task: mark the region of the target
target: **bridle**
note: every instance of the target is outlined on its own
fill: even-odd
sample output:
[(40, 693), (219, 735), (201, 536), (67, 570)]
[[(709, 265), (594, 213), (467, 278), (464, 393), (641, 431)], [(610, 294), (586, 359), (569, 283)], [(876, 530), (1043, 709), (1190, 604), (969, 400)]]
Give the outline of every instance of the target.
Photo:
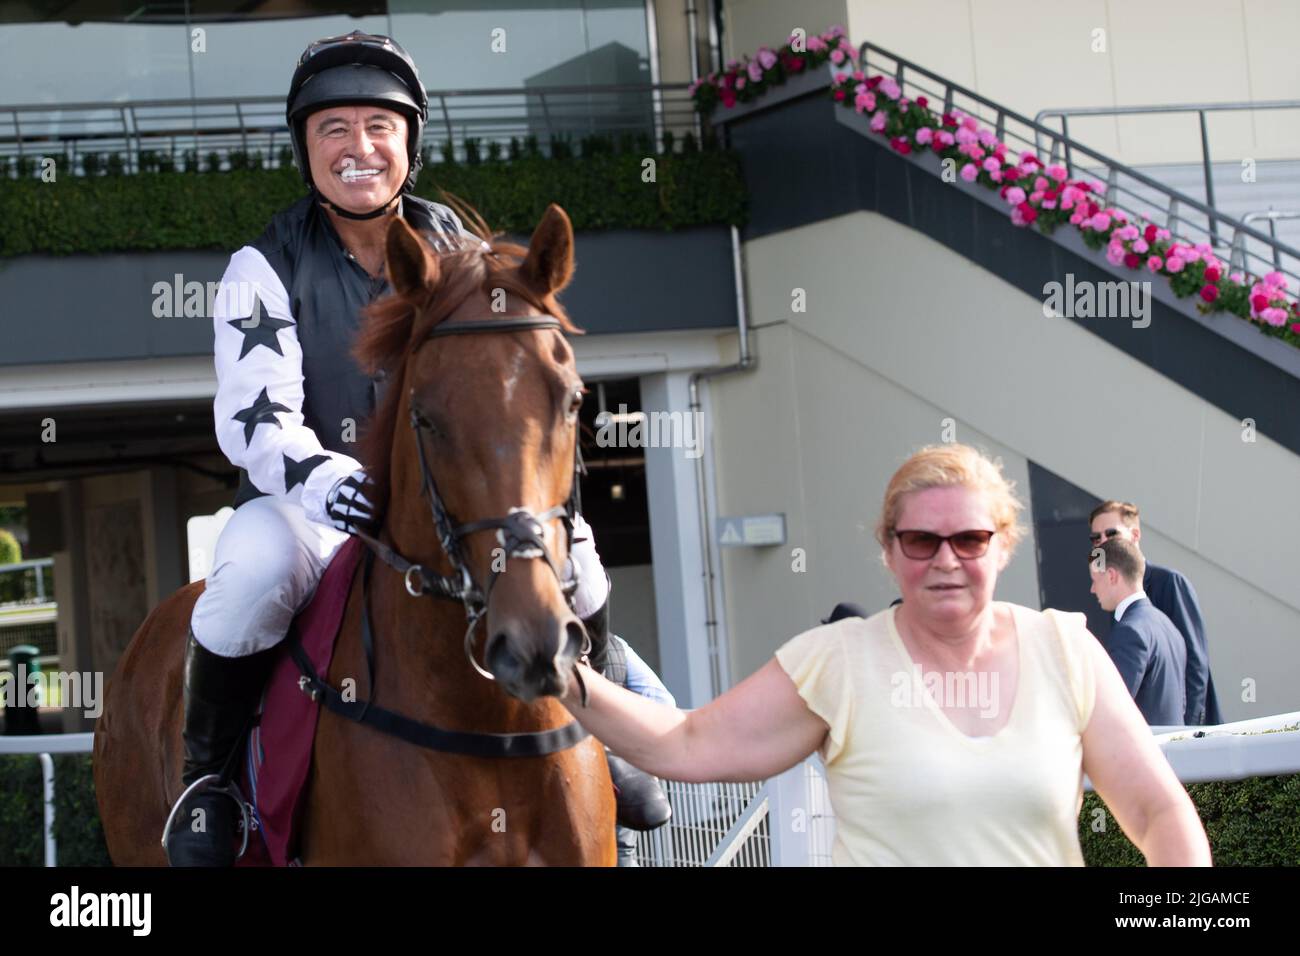
[[(507, 515), (458, 524), (445, 506), (426, 458), (423, 434), (431, 429), (431, 423), (412, 405), (409, 419), (415, 435), (421, 473), (422, 492), (428, 499), (432, 521), (442, 550), (452, 568), (452, 575), (439, 575), (419, 564), (414, 564), (388, 546), (363, 532), (357, 534), (388, 564), (402, 574), (407, 592), (414, 597), (429, 596), (461, 602), (468, 622), (465, 647), (470, 662), (483, 677), (493, 681), (496, 677), (479, 664), (473, 655), (473, 637), (477, 622), (485, 616), (495, 583), (511, 559), (543, 558), (552, 570), (571, 610), (580, 580), (577, 562), (571, 562), (574, 577), (566, 582), (544, 539), (544, 522), (562, 517), (570, 551), (573, 543), (574, 518), (580, 508), (579, 476), (585, 473), (579, 443), (575, 442), (575, 472), (568, 500), (536, 516), (525, 507), (513, 507)], [(427, 334), (430, 339), (444, 336), (547, 329), (562, 330), (562, 324), (551, 315), (485, 320), (462, 320), (438, 324)], [(495, 529), (504, 559), (500, 571), (493, 560), (486, 587), (480, 591), (474, 582), (463, 555), (462, 544), (470, 534)], [(583, 657), (591, 650), (589, 637), (584, 644)]]
[[(478, 589), (464, 559), (463, 541), (473, 533), (495, 529), (506, 567), (510, 559), (546, 559), (572, 611), (579, 580), (578, 562), (570, 561), (574, 576), (567, 583), (544, 540), (544, 522), (562, 518), (571, 554), (575, 516), (580, 509), (579, 476), (585, 474), (579, 442), (575, 442), (575, 472), (567, 501), (536, 516), (525, 507), (513, 507), (507, 515), (458, 523), (449, 512), (437, 488), (425, 454), (423, 434), (433, 427), (413, 405), (409, 417), (418, 452), (423, 494), (428, 498), (432, 520), (441, 548), (453, 570), (450, 575), (440, 575), (408, 559), (383, 542), (360, 530), (353, 531), (367, 546), (362, 593), (362, 640), (373, 695), (374, 682), (373, 641), (368, 601), (369, 579), (375, 554), (402, 575), (407, 593), (414, 597), (428, 596), (461, 603), (468, 621), (464, 644), (469, 663), (487, 680), (497, 679), (474, 658), (475, 626), (486, 616), (493, 589), (501, 573), (493, 560), (486, 588)], [(589, 735), (576, 721), (554, 730), (529, 733), (493, 734), (441, 730), (376, 706), (372, 702), (346, 698), (316, 674), (299, 641), (291, 649), (302, 673), (298, 687), (330, 710), (416, 744), (441, 751), (486, 756), (535, 756), (565, 750)], [(433, 327), (426, 337), (524, 331), (543, 329), (564, 330), (558, 318), (547, 314), (444, 322)], [(574, 672), (585, 707), (588, 693), (575, 663)], [(587, 635), (579, 659), (585, 662), (592, 645)]]

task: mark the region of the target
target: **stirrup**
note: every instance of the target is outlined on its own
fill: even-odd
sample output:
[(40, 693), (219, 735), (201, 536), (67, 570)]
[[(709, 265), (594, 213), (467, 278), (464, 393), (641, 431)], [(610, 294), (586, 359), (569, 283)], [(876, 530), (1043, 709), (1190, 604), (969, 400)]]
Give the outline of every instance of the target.
[(165, 853), (168, 853), (168, 841), (173, 832), (173, 825), (181, 808), (193, 794), (211, 790), (216, 793), (227, 796), (236, 803), (240, 816), (238, 827), (242, 834), (241, 845), (235, 857), (236, 862), (243, 857), (247, 849), (251, 831), (258, 828), (256, 818), (237, 784), (233, 782), (222, 784), (220, 774), (212, 773), (203, 776), (187, 787), (177, 800), (167, 818), (161, 843)]

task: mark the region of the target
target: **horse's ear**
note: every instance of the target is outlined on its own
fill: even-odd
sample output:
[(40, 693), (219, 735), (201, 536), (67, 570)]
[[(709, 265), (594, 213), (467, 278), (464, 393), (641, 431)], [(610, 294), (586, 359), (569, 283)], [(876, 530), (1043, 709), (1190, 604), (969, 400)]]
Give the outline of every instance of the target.
[(551, 202), (547, 208), (530, 241), (528, 255), (520, 267), (521, 275), (543, 296), (558, 292), (568, 284), (574, 271), (574, 239), (571, 221), (561, 207)]
[(389, 224), (386, 235), (386, 264), (389, 280), (395, 292), (405, 296), (425, 289), (436, 282), (439, 269), (438, 261), (418, 234), (400, 217), (395, 217)]

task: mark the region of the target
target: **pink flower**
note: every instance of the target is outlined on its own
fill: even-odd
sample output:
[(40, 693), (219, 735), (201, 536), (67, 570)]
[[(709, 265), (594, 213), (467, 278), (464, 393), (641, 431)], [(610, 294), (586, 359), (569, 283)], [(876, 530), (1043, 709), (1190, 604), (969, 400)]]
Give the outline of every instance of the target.
[(1033, 189), (1036, 191), (1044, 191), (1048, 189), (1049, 183), (1045, 177), (1040, 175), (1035, 177), (1033, 184)]
[(1199, 295), (1206, 303), (1214, 302), (1219, 296), (1218, 286), (1207, 284), (1200, 289)]
[(848, 75), (842, 72), (837, 72), (834, 76), (834, 84), (839, 85), (843, 84), (848, 80)]
[(984, 170), (990, 173), (999, 172), (1001, 164), (996, 158), (990, 156), (983, 160), (982, 167)]
[(1141, 264), (1141, 256), (1135, 253), (1128, 253), (1124, 255), (1123, 261), (1125, 266), (1130, 269), (1137, 269)]
[(1042, 201), (1041, 206), (1045, 209), (1053, 209), (1057, 208), (1057, 200), (1049, 199)]
[(1143, 239), (1138, 238), (1133, 244), (1133, 250), (1139, 254), (1146, 253), (1149, 249), (1148, 243)]
[(1220, 281), (1222, 274), (1222, 270), (1218, 262), (1210, 265), (1206, 267), (1205, 276), (1206, 282), (1215, 283)]
[(777, 56), (772, 50), (766, 47), (760, 47), (756, 54), (758, 62), (763, 70), (771, 69), (777, 62)]
[(978, 161), (984, 158), (985, 154), (984, 150), (980, 147), (974, 144), (970, 144), (967, 148), (967, 154), (974, 160)]
[(818, 36), (814, 35), (807, 38), (806, 48), (808, 52), (818, 52), (828, 48), (827, 42)]
[(855, 70), (852, 74), (852, 78), (857, 81), (865, 81), (865, 74), (860, 70)]
[(1257, 315), (1265, 309), (1269, 307), (1269, 301), (1267, 296), (1253, 291), (1250, 300), (1252, 311)]
[(947, 130), (938, 130), (935, 135), (936, 141), (941, 148), (947, 148), (952, 146), (955, 142), (954, 134)]
[(880, 89), (890, 100), (897, 100), (901, 93), (901, 89), (898, 83), (891, 77), (884, 77), (880, 84)]
[(878, 133), (882, 131), (885, 127), (887, 119), (883, 111), (877, 111), (871, 115), (870, 126), (871, 130)]
[[(1079, 225), (1083, 222), (1085, 218), (1081, 212), (1077, 211), (1070, 216), (1069, 222), (1074, 225)], [(1066, 209), (1071, 208), (1063, 204), (1062, 208)]]
[(1023, 189), (1016, 186), (1011, 186), (1006, 192), (1004, 197), (1009, 204), (1017, 205), (1025, 201), (1026, 195)]
[(918, 129), (915, 135), (916, 142), (920, 145), (927, 145), (931, 143), (934, 132), (931, 127), (923, 127)]
[(1184, 260), (1177, 256), (1170, 256), (1166, 261), (1166, 269), (1171, 273), (1179, 273), (1184, 267)]
[(904, 136), (900, 136), (892, 139), (890, 144), (893, 149), (903, 155), (907, 155), (911, 153), (912, 149), (909, 140)]
[(955, 136), (956, 142), (963, 145), (968, 145), (976, 142), (977, 138), (974, 132), (964, 126), (957, 130)]
[(1064, 182), (1067, 178), (1068, 174), (1065, 168), (1060, 165), (1052, 165), (1047, 167), (1045, 171), (1049, 177), (1058, 182)]
[(854, 99), (854, 107), (856, 112), (860, 113), (867, 110), (874, 110), (875, 104), (873, 95), (869, 93), (858, 93)]
[(1112, 244), (1107, 247), (1106, 257), (1112, 265), (1119, 265), (1124, 261), (1125, 253), (1122, 246), (1118, 246)]
[(1267, 274), (1262, 278), (1265, 285), (1280, 290), (1286, 289), (1287, 285), (1287, 281), (1280, 271), (1274, 271)]
[(842, 64), (846, 58), (845, 54), (842, 50), (837, 48), (837, 49), (831, 51), (830, 56), (831, 63), (838, 65)]
[(1275, 307), (1271, 307), (1263, 310), (1260, 314), (1260, 317), (1271, 326), (1279, 327), (1286, 323), (1287, 315), (1286, 310)]
[(1234, 272), (1229, 274), (1229, 280), (1234, 283), (1239, 285), (1244, 284), (1245, 275), (1241, 272)]
[(976, 180), (979, 171), (976, 163), (968, 163), (963, 166), (960, 171), (960, 175), (963, 180), (968, 183)]
[(735, 85), (736, 90), (743, 89), (746, 84), (746, 77), (743, 75), (741, 75), (736, 78)]
[(995, 183), (1001, 183), (1004, 178), (1001, 169), (995, 169), (988, 173), (991, 180)]
[(1098, 212), (1089, 219), (1087, 223), (1088, 227), (1096, 231), (1104, 231), (1110, 227), (1111, 223), (1108, 214), (1104, 212)]
[(761, 81), (763, 71), (757, 61), (750, 61), (748, 65), (747, 70), (750, 79), (755, 82)]
[(999, 145), (999, 143), (994, 133), (987, 129), (981, 129), (978, 133), (979, 142), (988, 149), (992, 149)]
[(1159, 272), (1163, 267), (1163, 262), (1160, 256), (1156, 255), (1153, 255), (1148, 258), (1146, 263), (1149, 270), (1153, 272)]
[(835, 90), (833, 95), (835, 100), (843, 102), (842, 101), (846, 99), (846, 90), (842, 89)]

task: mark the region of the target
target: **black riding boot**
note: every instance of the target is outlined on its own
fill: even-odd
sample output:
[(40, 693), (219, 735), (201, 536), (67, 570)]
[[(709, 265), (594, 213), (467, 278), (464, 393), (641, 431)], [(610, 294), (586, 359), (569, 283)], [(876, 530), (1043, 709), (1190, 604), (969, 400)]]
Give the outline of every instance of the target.
[(616, 819), (618, 825), (639, 831), (653, 830), (667, 823), (671, 816), (672, 810), (668, 799), (655, 777), (639, 769), (606, 749), (606, 755), (612, 781), (615, 787), (617, 808)]
[[(186, 788), (206, 775), (225, 773), (237, 746), (241, 743), (275, 658), (275, 648), (242, 657), (225, 657), (209, 652), (189, 632), (184, 663), (184, 729), (185, 757), (181, 781)], [(235, 862), (238, 813), (237, 802), (225, 793), (205, 788), (196, 791), (173, 813), (173, 828), (165, 844), (170, 866), (231, 866)]]

